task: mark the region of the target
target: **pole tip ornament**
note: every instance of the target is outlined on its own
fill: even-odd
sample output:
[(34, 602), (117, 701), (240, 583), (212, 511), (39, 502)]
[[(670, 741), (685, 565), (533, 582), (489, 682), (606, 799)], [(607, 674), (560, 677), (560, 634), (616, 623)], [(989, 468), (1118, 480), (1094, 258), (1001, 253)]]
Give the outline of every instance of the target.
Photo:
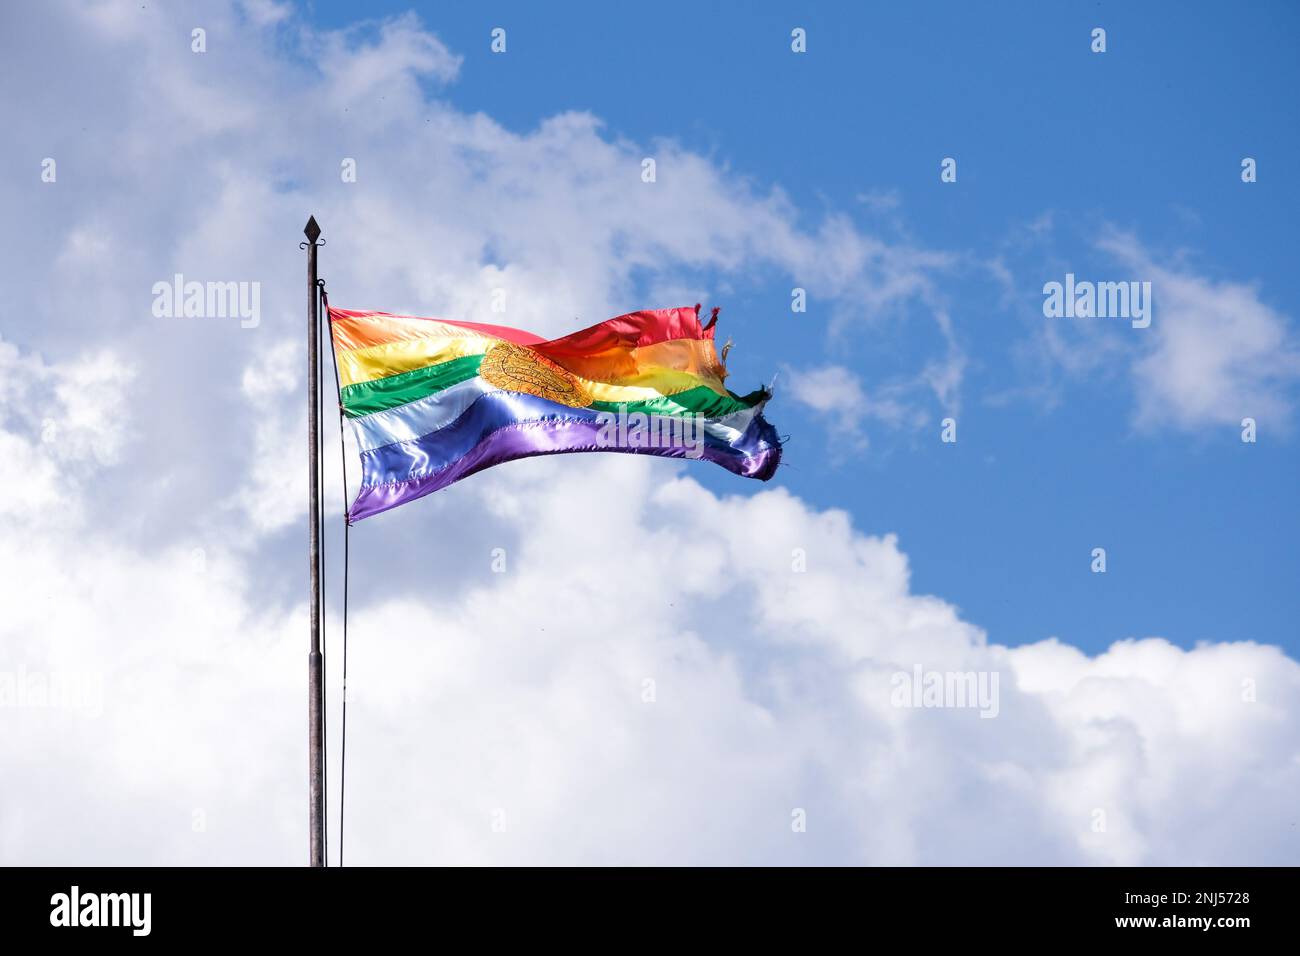
[(310, 243), (315, 244), (321, 233), (321, 229), (312, 215), (308, 221), (304, 229), (304, 233)]

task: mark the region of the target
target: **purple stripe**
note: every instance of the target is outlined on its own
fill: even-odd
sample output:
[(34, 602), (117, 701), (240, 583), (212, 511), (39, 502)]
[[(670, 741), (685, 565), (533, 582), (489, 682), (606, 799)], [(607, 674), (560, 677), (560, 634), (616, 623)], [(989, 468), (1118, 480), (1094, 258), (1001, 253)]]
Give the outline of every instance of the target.
[[(550, 454), (599, 451), (646, 454), (664, 457), (690, 458), (687, 448), (652, 448), (614, 447), (598, 441), (603, 423), (570, 419), (551, 419), (504, 426), (483, 437), (469, 452), (434, 473), (409, 480), (363, 487), (350, 510), (349, 521), (355, 521), (375, 515), (446, 487), (460, 479), (497, 464), (522, 458)], [(739, 475), (766, 481), (775, 473), (781, 457), (780, 444), (762, 445), (756, 453), (749, 455), (719, 443), (704, 442), (699, 456)], [(750, 428), (762, 421), (760, 416)]]
[[(439, 472), (470, 453), (488, 435), (504, 427), (529, 423), (574, 421), (599, 422), (603, 419), (612, 423), (613, 414), (588, 407), (572, 408), (535, 395), (503, 390), (494, 390), (479, 394), (448, 423), (426, 431), (415, 417), (405, 417), (412, 406), (399, 409), (398, 420), (419, 433), (417, 438), (390, 441), (361, 453), (362, 486), (372, 486), (404, 481)], [(756, 413), (743, 434), (732, 444), (706, 431), (702, 437), (707, 443), (730, 444), (740, 454), (756, 454), (763, 444), (779, 445), (775, 430)]]

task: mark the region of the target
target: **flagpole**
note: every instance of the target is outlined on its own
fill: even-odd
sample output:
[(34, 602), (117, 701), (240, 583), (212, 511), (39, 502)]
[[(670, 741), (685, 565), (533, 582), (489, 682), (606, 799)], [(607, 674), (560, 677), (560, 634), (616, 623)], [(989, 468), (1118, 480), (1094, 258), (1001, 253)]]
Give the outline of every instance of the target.
[(325, 866), (324, 773), (323, 751), (324, 729), (324, 709), (323, 660), (320, 641), (320, 598), (321, 556), (319, 534), (321, 524), (319, 424), (320, 394), (319, 369), (319, 300), (317, 256), (321, 231), (313, 215), (303, 229), (308, 241), (300, 245), (307, 250), (308, 308), (308, 403), (310, 566), (310, 635), (308, 681), (309, 739), (309, 797), (310, 867)]

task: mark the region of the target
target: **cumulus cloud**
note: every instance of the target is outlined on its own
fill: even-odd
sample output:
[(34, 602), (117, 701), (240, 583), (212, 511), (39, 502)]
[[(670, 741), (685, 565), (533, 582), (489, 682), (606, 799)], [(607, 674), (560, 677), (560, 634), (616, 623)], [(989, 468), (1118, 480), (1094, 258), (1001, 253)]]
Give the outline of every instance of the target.
[(0, 419), (4, 449), (0, 459), (6, 493), (0, 501), (0, 511), (20, 522), (41, 514), (60, 514), (79, 509), (81, 502), (77, 491), (96, 466), (115, 463), (128, 436), (124, 413), (128, 386), (134, 374), (109, 351), (80, 355), (62, 364), (50, 365), (37, 356), (25, 354), (16, 345), (0, 340)]
[(252, 435), (252, 459), (244, 481), (235, 490), (228, 503), (229, 507), (242, 509), (257, 532), (266, 533), (284, 528), (298, 521), (307, 486), (307, 478), (302, 469), (285, 469), (285, 450), (302, 447), (306, 415), (301, 402), (290, 399), (304, 395), (301, 352), (296, 341), (286, 340), (274, 345), (253, 359), (241, 375), (241, 391), (250, 404), (260, 411)]
[[(1124, 641), (1094, 659), (1054, 639), (1012, 650), (992, 642), (945, 601), (912, 591), (907, 560), (894, 537), (862, 536), (842, 512), (816, 510), (782, 490), (720, 498), (685, 475), (670, 479), (638, 460), (610, 456), (573, 468), (549, 459), (532, 469), (499, 469), (449, 491), (449, 508), (523, 516), (506, 535), (481, 534), (456, 546), (469, 575), (454, 588), (425, 577), (409, 588), (381, 579), (354, 596), (350, 669), (349, 859), (355, 863), (709, 863), (724, 862), (911, 863), (1254, 863), (1290, 859), (1296, 848), (1287, 828), (1299, 770), (1293, 729), (1300, 710), (1300, 667), (1273, 647), (1208, 644), (1186, 652), (1159, 638)], [(259, 611), (259, 565), (222, 541), (140, 552), (98, 532), (87, 507), (78, 524), (50, 527), (32, 517), (3, 520), (6, 614), (0, 696), (27, 682), (27, 704), (0, 708), (0, 756), (21, 783), (0, 810), (4, 862), (293, 862), (302, 855), (302, 604)], [(899, 707), (896, 682), (915, 670), (999, 675), (996, 716), (986, 720), (973, 708)], [(93, 677), (94, 701), (32, 704), (39, 682)], [(355, 530), (354, 560), (384, 547), (394, 522), (385, 517)], [(608, 487), (620, 488), (619, 507), (600, 506)]]

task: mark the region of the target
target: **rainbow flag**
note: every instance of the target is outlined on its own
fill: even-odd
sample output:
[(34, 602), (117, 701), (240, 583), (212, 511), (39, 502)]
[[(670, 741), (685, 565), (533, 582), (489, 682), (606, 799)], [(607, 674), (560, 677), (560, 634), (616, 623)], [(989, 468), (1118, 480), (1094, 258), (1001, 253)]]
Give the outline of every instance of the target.
[(765, 388), (740, 397), (724, 387), (727, 372), (713, 345), (717, 313), (702, 327), (698, 306), (630, 313), (551, 341), (511, 327), (332, 308), (327, 309), (339, 376), (340, 402), (361, 452), (361, 489), (349, 512), (349, 522), (371, 516), (433, 492), (492, 465), (529, 456), (569, 452), (610, 451), (709, 460), (743, 476), (768, 480), (781, 462), (781, 441), (761, 413), (770, 393)]

